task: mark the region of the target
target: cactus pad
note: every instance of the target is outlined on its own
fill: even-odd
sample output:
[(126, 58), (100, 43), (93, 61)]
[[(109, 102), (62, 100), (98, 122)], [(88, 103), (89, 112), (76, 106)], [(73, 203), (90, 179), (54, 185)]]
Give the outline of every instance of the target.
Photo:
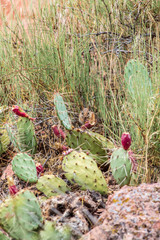
[(37, 200), (34, 194), (31, 192), (27, 190), (28, 191), (23, 191), (18, 194), (13, 198), (7, 199), (0, 207), (0, 224), (2, 227), (12, 238), (20, 240), (29, 240), (33, 239), (38, 240), (37, 233), (34, 232), (38, 227), (42, 225), (42, 219), (41, 210)]
[(1, 124), (0, 129), (0, 155), (7, 150), (9, 143), (10, 145), (10, 140), (7, 132), (5, 128), (5, 125), (2, 126)]
[[(134, 100), (134, 98), (139, 95), (139, 98), (141, 95), (141, 99), (148, 99), (146, 97), (146, 93), (147, 95), (147, 96), (151, 96), (152, 90), (152, 85), (150, 77), (146, 67), (139, 61), (137, 60), (130, 60), (125, 67), (125, 73), (124, 77), (125, 79), (125, 83), (129, 92), (130, 96), (132, 96)], [(144, 98), (143, 97), (144, 95)]]
[(0, 240), (10, 240), (10, 238), (9, 238), (0, 231)]
[(114, 148), (114, 146), (110, 143), (108, 141), (105, 137), (97, 133), (95, 133), (91, 131), (84, 131), (77, 129), (79, 130), (76, 130), (70, 131), (66, 137), (66, 139), (68, 146), (74, 149), (79, 147), (81, 149), (89, 151), (92, 155), (92, 156), (98, 164), (102, 164), (103, 163), (107, 160), (106, 151), (106, 150), (110, 148)]
[(13, 159), (12, 164), (12, 168), (15, 174), (21, 179), (27, 182), (31, 182), (32, 183), (37, 181), (37, 174), (35, 162), (33, 160), (28, 154), (24, 153), (18, 153)]
[(36, 186), (38, 190), (42, 192), (48, 197), (54, 196), (56, 195), (63, 194), (70, 189), (68, 188), (66, 183), (60, 178), (57, 177), (53, 175), (45, 175), (39, 178), (37, 183)]
[(54, 96), (54, 102), (58, 116), (62, 123), (66, 129), (71, 130), (72, 128), (71, 121), (68, 115), (68, 113), (64, 102), (62, 97), (57, 93)]
[(19, 117), (18, 124), (17, 122), (18, 136), (18, 143), (22, 152), (27, 151), (32, 154), (34, 154), (36, 152), (37, 144), (34, 128), (34, 126), (32, 120), (29, 119), (24, 117)]
[(129, 60), (125, 68), (125, 72), (124, 76), (126, 89), (127, 101), (128, 106), (130, 110), (131, 115), (138, 121), (139, 126), (143, 129), (147, 128), (146, 127), (148, 115), (148, 110), (149, 110), (151, 106), (153, 101), (152, 96), (152, 83), (148, 73), (147, 69), (142, 63), (137, 60)]
[(112, 172), (112, 174), (117, 183), (121, 186), (122, 186), (126, 185), (130, 183), (131, 175), (132, 164), (130, 159), (128, 155), (128, 152), (122, 148), (121, 148), (114, 151), (111, 157), (110, 164)]
[(55, 240), (53, 239), (58, 240), (70, 240), (71, 238), (71, 233), (69, 229), (70, 228), (64, 227), (59, 228), (61, 229), (56, 229), (55, 224), (52, 222), (46, 221), (44, 227), (44, 231), (43, 229), (40, 233), (40, 240)]
[(84, 189), (94, 190), (99, 192), (103, 194), (107, 194), (108, 190), (107, 184), (100, 169), (98, 168), (96, 163), (91, 156), (89, 156), (83, 152), (72, 151), (72, 152), (65, 156), (63, 160), (62, 167), (62, 168), (65, 172), (65, 177), (72, 182), (76, 182), (78, 184)]

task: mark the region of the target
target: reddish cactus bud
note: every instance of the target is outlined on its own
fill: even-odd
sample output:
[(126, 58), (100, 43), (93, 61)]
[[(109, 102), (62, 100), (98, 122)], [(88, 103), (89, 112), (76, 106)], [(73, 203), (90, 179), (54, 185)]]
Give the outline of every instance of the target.
[(64, 145), (62, 145), (62, 151), (67, 151), (68, 149), (68, 147)]
[(12, 196), (16, 194), (18, 191), (17, 187), (14, 185), (13, 186), (9, 186), (9, 191), (11, 196), (12, 194)]
[(39, 176), (42, 172), (43, 174), (44, 170), (43, 166), (39, 163), (36, 164), (37, 176)]
[(134, 158), (134, 153), (130, 150), (129, 149), (128, 154), (132, 164), (132, 171), (136, 173), (137, 171), (138, 164), (135, 157)]
[(7, 180), (10, 194), (11, 195), (13, 196), (14, 195), (18, 192), (18, 190), (15, 184), (14, 185), (14, 181), (12, 177), (8, 177)]
[(91, 124), (88, 120), (81, 128), (83, 130), (92, 128), (95, 124)]
[(72, 152), (74, 150), (70, 148), (71, 149), (67, 149), (69, 150), (63, 152), (63, 156), (65, 156)]
[(66, 136), (62, 129), (55, 125), (54, 125), (51, 127), (54, 133), (57, 137), (62, 139), (63, 141), (66, 137)]
[(31, 117), (26, 113), (18, 106), (17, 105), (13, 105), (12, 107), (12, 111), (17, 115), (23, 117), (25, 117), (33, 121), (37, 118), (33, 118)]
[(129, 133), (123, 133), (121, 138), (121, 142), (123, 149), (128, 150), (131, 144), (131, 137)]

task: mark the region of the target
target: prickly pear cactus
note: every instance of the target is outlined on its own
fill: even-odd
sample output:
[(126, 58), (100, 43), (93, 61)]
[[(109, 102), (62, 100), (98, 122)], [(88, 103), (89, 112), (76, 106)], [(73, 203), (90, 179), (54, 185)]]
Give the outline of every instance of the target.
[(83, 189), (95, 190), (105, 195), (108, 191), (108, 187), (102, 173), (99, 168), (98, 168), (96, 163), (91, 156), (88, 155), (83, 152), (72, 151), (72, 152), (65, 156), (63, 160), (62, 167), (62, 168), (65, 172), (65, 175), (69, 181), (78, 183), (82, 188)]
[(61, 229), (56, 229), (55, 224), (55, 223), (47, 221), (46, 220), (44, 227), (44, 231), (43, 229), (40, 233), (40, 240), (55, 240), (53, 239), (58, 240), (71, 240), (71, 233), (69, 229), (70, 228), (64, 227), (59, 228)]
[[(124, 74), (125, 82), (126, 86), (130, 96), (135, 101), (147, 104), (149, 96), (150, 98), (152, 94), (152, 85), (150, 77), (146, 67), (139, 61), (137, 60), (129, 60), (125, 68), (125, 76)], [(141, 106), (140, 104), (139, 107)]]
[(0, 231), (0, 240), (10, 240), (10, 238), (9, 238)]
[(18, 135), (17, 137), (18, 143), (22, 152), (26, 151), (32, 154), (34, 154), (36, 151), (37, 147), (37, 143), (35, 133), (34, 126), (32, 120), (29, 119), (25, 117), (19, 117), (17, 125)]
[(83, 131), (79, 129), (71, 131), (70, 131), (66, 137), (66, 141), (69, 147), (73, 148), (74, 149), (79, 147), (81, 149), (89, 151), (92, 155), (92, 156), (98, 164), (102, 164), (103, 163), (107, 160), (106, 151), (108, 149), (114, 148), (114, 145), (113, 145), (103, 136), (97, 133), (95, 133), (91, 131)]
[[(144, 131), (148, 128), (147, 124), (150, 120), (150, 113), (152, 109), (153, 104), (152, 83), (148, 73), (147, 69), (140, 61), (136, 60), (129, 60), (127, 64), (124, 71), (125, 72), (124, 76), (125, 84), (125, 91), (127, 98), (127, 109), (129, 109), (129, 112), (132, 119), (138, 123), (138, 125), (134, 123), (132, 127), (131, 125), (131, 131), (136, 133), (134, 137), (138, 145), (144, 144), (143, 143), (143, 139), (141, 136), (139, 129), (143, 129), (141, 130)], [(128, 117), (128, 112), (127, 115)]]
[(4, 105), (5, 106), (1, 106), (0, 109), (0, 125), (6, 121), (7, 119), (8, 121), (9, 116), (8, 112), (9, 114), (9, 108), (8, 107)]
[(111, 157), (110, 164), (112, 172), (112, 174), (117, 183), (121, 186), (128, 185), (130, 183), (131, 175), (132, 164), (130, 159), (128, 155), (128, 152), (122, 148), (118, 148), (120, 149), (115, 150), (112, 155)]
[(24, 153), (18, 153), (13, 159), (12, 164), (12, 168), (15, 174), (21, 179), (27, 182), (34, 183), (32, 182), (37, 182), (37, 174), (35, 162), (33, 160), (28, 154)]
[(7, 123), (8, 124), (5, 124), (6, 129), (9, 137), (10, 141), (13, 145), (16, 150), (21, 151), (21, 148), (18, 142), (17, 135), (16, 131), (13, 130), (11, 126)]
[(71, 130), (72, 128), (71, 121), (68, 115), (68, 113), (64, 102), (62, 97), (57, 93), (54, 96), (54, 102), (58, 116), (62, 123), (66, 129)]
[(69, 191), (69, 188), (68, 188), (66, 183), (60, 178), (57, 177), (53, 175), (45, 175), (39, 178), (37, 183), (36, 186), (38, 190), (42, 192), (48, 197), (55, 196), (60, 194), (64, 194), (67, 191)]
[(13, 198), (7, 199), (0, 207), (0, 225), (12, 238), (20, 240), (38, 240), (38, 234), (34, 231), (38, 229), (38, 227), (42, 225), (42, 216), (40, 207), (36, 198), (34, 194), (31, 192), (27, 190), (28, 191), (23, 191), (18, 194)]
[(10, 140), (7, 132), (5, 128), (5, 125), (1, 125), (0, 128), (0, 155), (8, 149), (8, 145), (10, 144)]

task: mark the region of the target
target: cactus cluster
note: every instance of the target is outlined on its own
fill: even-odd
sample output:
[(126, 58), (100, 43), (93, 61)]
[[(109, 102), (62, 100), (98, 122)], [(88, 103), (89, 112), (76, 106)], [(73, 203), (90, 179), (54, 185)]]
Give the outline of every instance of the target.
[(15, 174), (21, 179), (27, 182), (32, 182), (30, 183), (37, 182), (37, 172), (35, 163), (31, 157), (28, 154), (24, 153), (19, 153), (13, 158), (12, 163), (12, 168)]
[(88, 155), (81, 151), (80, 152), (74, 151), (72, 151), (72, 152), (65, 156), (64, 157), (62, 165), (62, 169), (64, 170), (66, 178), (70, 181), (74, 183), (74, 182), (81, 186), (81, 188), (87, 190), (85, 189), (93, 190), (97, 191), (103, 194), (107, 194), (108, 190), (107, 184), (100, 169), (98, 168), (96, 163), (91, 156)]
[(33, 239), (34, 240), (39, 240), (38, 235), (36, 231), (38, 227), (42, 226), (42, 216), (40, 207), (36, 198), (34, 194), (31, 192), (27, 190), (28, 191), (23, 191), (19, 193), (13, 198), (7, 199), (0, 207), (0, 226), (13, 238), (19, 240), (29, 240)]
[(43, 175), (45, 176), (41, 176), (38, 180), (38, 181), (36, 185), (37, 189), (42, 192), (48, 197), (54, 196), (56, 195), (63, 194), (68, 191), (69, 191), (69, 188), (68, 188), (66, 183), (60, 178), (57, 177), (53, 175)]

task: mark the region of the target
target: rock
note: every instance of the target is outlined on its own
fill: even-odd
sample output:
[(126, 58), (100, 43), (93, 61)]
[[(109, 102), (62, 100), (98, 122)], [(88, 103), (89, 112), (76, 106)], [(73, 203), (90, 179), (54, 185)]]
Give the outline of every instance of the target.
[(107, 202), (105, 211), (101, 215), (98, 220), (98, 226), (94, 228), (88, 233), (81, 238), (81, 240), (118, 240), (138, 240), (142, 239), (149, 240), (153, 240), (160, 239), (160, 182), (155, 184), (142, 184), (137, 187), (133, 187), (125, 186), (115, 193), (109, 197)]

